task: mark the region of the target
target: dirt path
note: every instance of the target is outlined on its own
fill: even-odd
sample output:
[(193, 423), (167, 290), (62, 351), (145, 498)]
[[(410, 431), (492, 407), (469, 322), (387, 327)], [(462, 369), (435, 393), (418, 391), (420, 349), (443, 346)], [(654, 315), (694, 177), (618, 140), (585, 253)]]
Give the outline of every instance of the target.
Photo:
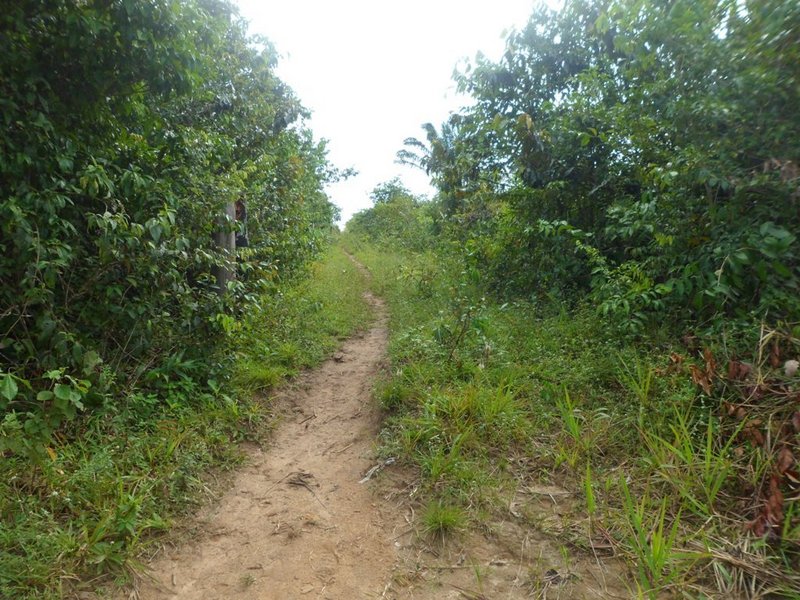
[(413, 474), (392, 465), (367, 480), (371, 470), (381, 463), (375, 452), (381, 417), (370, 392), (384, 360), (387, 341), (387, 315), (382, 300), (368, 295), (377, 317), (370, 331), (348, 340), (334, 358), (304, 375), (277, 396), (276, 404), (283, 407), (284, 417), (267, 448), (250, 448), (247, 466), (238, 472), (220, 502), (199, 518), (196, 537), (159, 557), (151, 566), (152, 580), (142, 580), (131, 597), (143, 600), (277, 600), (308, 599), (469, 600), (541, 598), (588, 598), (631, 597), (620, 579), (621, 567), (602, 563), (584, 552), (574, 557), (557, 538), (580, 520), (566, 491), (554, 487), (519, 489), (510, 504), (508, 518), (496, 515), (473, 532), (452, 538), (446, 545), (431, 543), (417, 531), (418, 487)]
[(384, 303), (370, 296), (377, 318), (369, 332), (348, 340), (335, 357), (302, 377), (289, 389), (283, 391), (278, 402), (288, 405), (286, 418), (278, 427), (268, 448), (251, 450), (248, 465), (237, 474), (228, 491), (211, 513), (203, 517), (202, 538), (162, 557), (152, 565), (155, 582), (143, 582), (138, 593), (143, 600), (166, 598), (187, 600), (325, 598), (352, 599), (381, 597), (397, 557), (390, 537), (397, 518), (373, 493), (372, 480), (359, 483), (376, 463), (375, 442), (380, 420), (378, 411), (371, 401), (371, 387), (385, 355), (387, 335)]

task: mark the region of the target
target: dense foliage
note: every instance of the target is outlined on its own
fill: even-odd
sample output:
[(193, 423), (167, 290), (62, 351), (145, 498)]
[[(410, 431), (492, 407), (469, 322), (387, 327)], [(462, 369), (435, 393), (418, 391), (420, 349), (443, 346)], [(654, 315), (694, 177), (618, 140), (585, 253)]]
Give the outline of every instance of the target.
[[(323, 148), (303, 125), (304, 110), (291, 91), (274, 75), (275, 53), (267, 41), (251, 39), (232, 6), (224, 0), (138, 1), (25, 0), (8, 4), (0, 15), (0, 97), (4, 133), (0, 142), (0, 379), (1, 450), (40, 458), (51, 435), (83, 411), (106, 410), (135, 389), (163, 392), (177, 376), (204, 382), (212, 375), (214, 354), (234, 327), (233, 315), (244, 311), (271, 282), (289, 279), (315, 256), (336, 212), (320, 188), (330, 175)], [(214, 228), (242, 228), (242, 224), (217, 219), (225, 203), (245, 201), (250, 247), (229, 258), (213, 246)], [(238, 279), (219, 295), (212, 272), (225, 263), (238, 271)]]
[(501, 293), (520, 298), (552, 291), (568, 299), (575, 292), (591, 291), (604, 310), (632, 334), (667, 315), (683, 322), (720, 327), (731, 320), (776, 322), (797, 317), (799, 276), (796, 243), (800, 189), (800, 122), (794, 113), (800, 98), (800, 5), (782, 0), (673, 0), (572, 0), (559, 13), (540, 7), (522, 30), (510, 34), (504, 56), (496, 63), (480, 57), (457, 76), (460, 89), (473, 97), (475, 102), (437, 129), (426, 124), (426, 140), (410, 139), (399, 159), (424, 167), (438, 186), (443, 210), (476, 264), (488, 270), (488, 281)]
[(347, 242), (373, 270), (393, 309), (392, 374), (378, 395), (392, 414), (384, 436), (389, 450), (416, 465), (434, 500), (425, 521), (446, 528), (441, 507), (482, 509), (493, 501), (487, 492), (531, 478), (547, 477), (583, 496), (589, 523), (582, 542), (570, 537), (570, 545), (591, 548), (598, 531), (629, 561), (638, 596), (739, 594), (749, 597), (796, 597), (800, 555), (798, 361), (800, 357), (800, 256), (797, 249), (800, 191), (800, 3), (781, 0), (568, 0), (561, 12), (539, 7), (524, 28), (511, 34), (499, 62), (479, 57), (455, 76), (473, 102), (438, 127), (426, 123), (424, 139), (409, 138), (397, 159), (426, 170), (439, 192), (433, 202), (414, 204), (400, 196), (355, 216)]
[(419, 200), (396, 178), (375, 187), (371, 195), (374, 206), (370, 209), (362, 211), (354, 215), (347, 225), (348, 232), (373, 242), (399, 248), (411, 250), (422, 250), (430, 241), (430, 235), (435, 213), (429, 209), (429, 205)]

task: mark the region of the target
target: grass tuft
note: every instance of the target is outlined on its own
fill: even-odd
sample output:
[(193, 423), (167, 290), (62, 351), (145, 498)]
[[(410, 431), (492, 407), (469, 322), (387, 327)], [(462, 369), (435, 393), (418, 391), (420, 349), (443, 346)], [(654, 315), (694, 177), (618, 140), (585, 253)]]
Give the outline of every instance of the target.
[(462, 509), (456, 506), (443, 503), (440, 499), (429, 503), (424, 512), (422, 519), (425, 534), (431, 537), (435, 541), (442, 543), (448, 538), (464, 529), (467, 523), (466, 515)]

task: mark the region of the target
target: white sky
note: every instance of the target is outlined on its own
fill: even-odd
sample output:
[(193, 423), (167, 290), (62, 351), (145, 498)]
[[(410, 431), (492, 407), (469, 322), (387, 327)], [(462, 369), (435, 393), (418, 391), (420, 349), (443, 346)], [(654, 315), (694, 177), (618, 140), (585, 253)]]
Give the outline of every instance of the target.
[(496, 61), (504, 49), (503, 32), (524, 25), (532, 12), (536, 0), (280, 0), (237, 0), (242, 15), (250, 22), (250, 33), (269, 37), (281, 55), (277, 74), (294, 89), (304, 106), (312, 111), (311, 127), (317, 138), (327, 138), (330, 161), (339, 168), (354, 167), (360, 174), (326, 189), (331, 199), (342, 211), (342, 223), (360, 209), (372, 206), (368, 195), (376, 185), (397, 176), (416, 194), (434, 195), (425, 173), (395, 163), (396, 154), (407, 137), (425, 138), (420, 125), (430, 121), (437, 126), (467, 101), (456, 95), (451, 73), (461, 59), (474, 57), (478, 50)]

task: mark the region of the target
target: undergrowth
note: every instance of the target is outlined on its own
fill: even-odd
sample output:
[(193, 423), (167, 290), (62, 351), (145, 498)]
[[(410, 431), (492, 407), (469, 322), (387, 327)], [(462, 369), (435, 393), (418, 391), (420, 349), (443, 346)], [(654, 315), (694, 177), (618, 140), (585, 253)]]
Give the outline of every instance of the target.
[[(800, 526), (794, 453), (800, 428), (795, 373), (783, 372), (785, 359), (797, 357), (798, 340), (789, 333), (762, 332), (762, 342), (748, 358), (713, 340), (673, 339), (666, 326), (634, 341), (606, 324), (594, 306), (577, 305), (568, 309), (554, 303), (517, 302), (501, 304), (484, 296), (474, 277), (446, 254), (381, 251), (350, 235), (345, 242), (373, 272), (376, 292), (387, 298), (390, 309), (390, 373), (375, 393), (388, 416), (382, 436), (383, 450), (418, 468), (428, 507), (421, 527), (439, 538), (470, 520), (461, 515), (456, 526), (449, 517), (462, 509), (475, 516), (488, 510), (508, 516), (508, 494), (523, 490), (525, 482), (545, 480), (567, 488), (583, 502), (584, 522), (555, 534), (571, 547), (588, 548), (599, 538), (630, 563), (630, 594), (650, 598), (665, 594), (696, 598), (724, 595), (797, 597)], [(726, 368), (717, 365), (714, 352), (729, 361)]]
[(75, 422), (69, 430), (62, 430), (41, 460), (34, 462), (15, 456), (4, 456), (0, 471), (0, 598), (67, 598), (95, 587), (112, 577), (124, 580), (139, 557), (183, 516), (214, 495), (214, 487), (205, 476), (212, 470), (230, 469), (242, 460), (237, 442), (262, 436), (270, 409), (266, 395), (254, 400), (253, 391), (264, 391), (297, 372), (322, 360), (342, 339), (369, 322), (369, 310), (361, 296), (367, 283), (340, 249), (334, 248), (313, 269), (312, 276), (277, 295), (261, 298), (259, 310), (240, 316), (229, 352), (233, 357), (231, 375), (202, 383), (192, 378), (192, 362), (174, 363), (157, 392), (135, 391), (100, 414)]
[(252, 391), (268, 388), (287, 376), (294, 376), (298, 370), (316, 365), (357, 328), (366, 326), (371, 314), (362, 296), (367, 284), (363, 273), (359, 271), (339, 247), (333, 246), (324, 261), (313, 265), (311, 276), (292, 288), (263, 299), (259, 309), (243, 320), (242, 329), (237, 338), (235, 351), (239, 359), (235, 366), (233, 379), (237, 387)]

